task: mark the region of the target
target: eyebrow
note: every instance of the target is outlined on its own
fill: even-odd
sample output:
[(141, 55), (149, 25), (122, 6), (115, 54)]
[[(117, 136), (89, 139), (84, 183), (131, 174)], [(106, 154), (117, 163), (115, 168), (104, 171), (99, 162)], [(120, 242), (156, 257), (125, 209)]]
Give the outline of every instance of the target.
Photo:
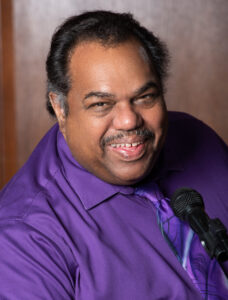
[(148, 89), (153, 88), (158, 88), (158, 86), (155, 82), (151, 81), (148, 82), (144, 85), (138, 89), (134, 92), (134, 97), (138, 96), (147, 91)]
[(98, 91), (92, 91), (90, 92), (84, 96), (83, 100), (85, 100), (91, 97), (104, 98), (115, 98), (115, 95), (110, 93)]
[[(104, 98), (115, 98), (115, 95), (110, 93), (98, 91), (92, 91), (90, 92), (84, 96), (83, 100), (85, 100), (91, 97)], [(133, 92), (134, 97), (136, 97), (140, 95), (146, 91), (151, 88), (158, 88), (158, 85), (154, 82), (153, 81), (149, 81), (141, 87)]]

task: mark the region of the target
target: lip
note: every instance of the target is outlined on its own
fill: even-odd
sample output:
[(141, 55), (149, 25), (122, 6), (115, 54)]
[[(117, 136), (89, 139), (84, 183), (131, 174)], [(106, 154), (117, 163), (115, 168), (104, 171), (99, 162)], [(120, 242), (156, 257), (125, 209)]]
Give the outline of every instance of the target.
[(146, 143), (146, 141), (142, 142), (140, 142), (137, 146), (125, 147), (127, 146), (114, 147), (110, 145), (107, 146), (108, 150), (120, 159), (124, 161), (125, 161), (129, 162), (138, 160), (145, 154), (147, 146)]

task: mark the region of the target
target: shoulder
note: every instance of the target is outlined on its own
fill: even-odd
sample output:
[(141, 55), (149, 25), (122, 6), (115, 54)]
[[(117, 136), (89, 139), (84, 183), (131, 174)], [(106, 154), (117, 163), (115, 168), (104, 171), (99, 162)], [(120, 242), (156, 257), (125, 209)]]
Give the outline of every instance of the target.
[[(222, 177), (222, 172), (227, 175), (228, 169), (228, 147), (220, 137), (216, 133), (216, 132), (204, 123), (196, 118), (186, 113), (174, 112), (169, 112), (169, 125), (167, 137), (164, 149), (168, 155), (176, 158), (183, 166), (185, 170), (190, 169), (202, 174), (202, 172), (209, 172), (212, 174), (220, 173)], [(194, 176), (198, 176), (196, 172)], [(214, 175), (210, 176), (214, 178)]]
[(167, 161), (172, 161), (174, 166), (178, 165), (182, 167), (177, 170), (169, 171), (162, 180), (161, 185), (166, 195), (170, 197), (177, 188), (186, 187), (192, 188), (196, 190), (202, 195), (205, 202), (205, 206), (211, 217), (221, 217), (222, 221), (227, 225), (227, 217), (228, 205), (226, 200), (228, 192), (228, 147), (218, 135), (208, 126), (201, 121), (185, 113), (173, 112), (169, 112), (169, 127), (166, 142), (164, 148), (165, 157), (168, 157)]
[(176, 129), (178, 129), (178, 133), (184, 133), (187, 131), (185, 130), (194, 129), (198, 129), (200, 134), (202, 132), (210, 134), (208, 135), (213, 135), (218, 137), (214, 131), (207, 125), (202, 121), (191, 115), (184, 112), (181, 112), (169, 111), (168, 114), (169, 123), (170, 127), (171, 130)]
[(60, 172), (56, 142), (58, 132), (58, 128), (55, 124), (48, 132), (39, 143), (25, 164), (14, 176), (2, 190), (0, 193), (0, 219), (23, 219), (30, 212), (34, 202), (42, 203), (41, 199), (49, 196), (49, 190), (48, 186), (52, 185), (52, 182), (55, 181), (56, 177), (60, 176)]
[(206, 152), (210, 155), (215, 155), (215, 159), (218, 158), (220, 153), (225, 159), (228, 154), (228, 147), (224, 142), (217, 134), (213, 129), (200, 120), (186, 113), (180, 112), (168, 112), (169, 122), (169, 126), (167, 138), (167, 144), (176, 144), (179, 148), (184, 150), (187, 153), (191, 152), (199, 155), (203, 153), (200, 152)]

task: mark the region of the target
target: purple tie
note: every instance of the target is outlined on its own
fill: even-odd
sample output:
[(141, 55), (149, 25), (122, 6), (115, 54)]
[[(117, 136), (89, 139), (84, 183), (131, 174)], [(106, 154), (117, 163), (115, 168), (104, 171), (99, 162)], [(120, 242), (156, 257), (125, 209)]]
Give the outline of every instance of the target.
[(187, 224), (175, 216), (170, 206), (170, 200), (163, 195), (156, 183), (152, 183), (141, 186), (140, 188), (136, 188), (135, 193), (148, 199), (152, 202), (156, 209), (157, 217), (157, 221), (162, 234), (179, 261), (190, 277), (195, 285), (199, 290), (205, 300), (209, 300), (228, 299), (228, 283), (219, 265), (215, 259), (210, 260), (210, 258), (202, 246), (198, 237)]

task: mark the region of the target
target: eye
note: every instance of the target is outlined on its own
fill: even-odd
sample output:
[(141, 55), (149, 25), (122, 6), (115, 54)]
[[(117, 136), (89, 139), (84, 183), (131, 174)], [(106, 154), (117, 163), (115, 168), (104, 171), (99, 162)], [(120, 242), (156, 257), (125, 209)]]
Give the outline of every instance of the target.
[(104, 102), (98, 102), (93, 104), (95, 105), (93, 106), (96, 106), (101, 107), (106, 105), (106, 103)]
[(106, 101), (100, 101), (92, 103), (89, 105), (89, 109), (95, 112), (105, 112), (109, 110), (110, 108), (111, 110), (112, 104), (110, 102)]
[(136, 98), (134, 102), (138, 105), (142, 105), (149, 106), (153, 105), (157, 100), (157, 99), (159, 96), (159, 94), (157, 93), (147, 93), (149, 94), (145, 94), (137, 98)]
[(89, 106), (90, 108), (93, 107), (91, 108), (96, 107), (103, 107), (107, 105), (107, 103), (105, 102), (94, 102), (96, 103), (93, 103)]

